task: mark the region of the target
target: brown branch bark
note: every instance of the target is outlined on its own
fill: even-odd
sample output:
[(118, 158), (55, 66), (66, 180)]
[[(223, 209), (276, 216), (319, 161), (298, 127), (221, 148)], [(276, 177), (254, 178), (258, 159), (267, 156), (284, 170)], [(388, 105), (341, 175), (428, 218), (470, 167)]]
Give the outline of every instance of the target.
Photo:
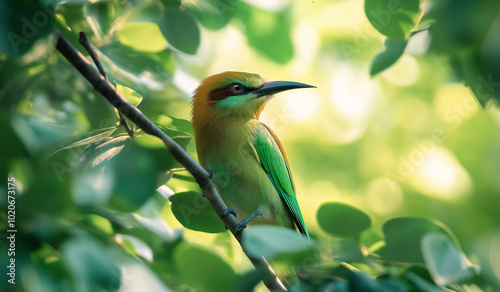
[[(241, 245), (241, 234), (235, 234), (235, 230), (239, 222), (233, 214), (222, 216), (227, 207), (212, 182), (206, 170), (199, 164), (180, 146), (160, 129), (141, 112), (116, 91), (115, 87), (67, 40), (60, 32), (57, 32), (57, 38), (56, 49), (87, 79), (97, 92), (98, 92), (112, 104), (117, 110), (140, 128), (146, 133), (160, 138), (176, 160), (184, 166), (193, 176), (205, 195), (214, 210)], [(265, 283), (270, 291), (284, 291), (286, 290), (282, 285), (278, 278), (274, 275), (273, 280)], [(255, 267), (269, 267), (265, 260), (260, 258), (253, 258), (247, 254), (247, 256)]]

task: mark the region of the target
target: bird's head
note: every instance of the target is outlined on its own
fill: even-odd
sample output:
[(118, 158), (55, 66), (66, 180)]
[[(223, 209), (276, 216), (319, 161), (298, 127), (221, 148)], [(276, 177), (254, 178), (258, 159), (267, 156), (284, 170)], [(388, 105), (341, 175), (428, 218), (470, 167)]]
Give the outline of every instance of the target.
[(241, 72), (224, 72), (219, 74), (213, 75), (203, 80), (195, 91), (193, 99), (193, 121), (207, 117), (225, 118), (231, 116), (237, 116), (246, 119), (258, 118), (267, 100), (276, 93), (287, 90), (299, 88), (308, 88), (313, 86), (301, 83), (285, 81), (278, 81), (266, 82), (257, 74)]

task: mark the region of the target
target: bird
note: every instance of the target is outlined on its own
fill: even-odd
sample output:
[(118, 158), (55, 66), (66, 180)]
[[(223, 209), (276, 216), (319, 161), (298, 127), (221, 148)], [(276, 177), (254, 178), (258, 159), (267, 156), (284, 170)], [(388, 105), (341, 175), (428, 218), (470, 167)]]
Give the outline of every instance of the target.
[(233, 213), (240, 222), (237, 228), (238, 232), (248, 224), (254, 225), (260, 224), (280, 226), (297, 230), (305, 236), (309, 236), (298, 202), (289, 161), (283, 144), (270, 127), (259, 121), (259, 117), (266, 104), (276, 93), (292, 89), (316, 87), (308, 84), (286, 81), (275, 81), (267, 82), (258, 74), (243, 72), (227, 71), (204, 78), (193, 94), (191, 115), (199, 164), (211, 174), (215, 186), (228, 208), (224, 214)]

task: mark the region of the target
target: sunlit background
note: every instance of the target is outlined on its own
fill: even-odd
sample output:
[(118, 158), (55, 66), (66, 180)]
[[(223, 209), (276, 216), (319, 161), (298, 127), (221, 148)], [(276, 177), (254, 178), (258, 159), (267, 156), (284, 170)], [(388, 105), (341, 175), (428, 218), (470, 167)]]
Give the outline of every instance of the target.
[[(258, 73), (267, 80), (284, 80), (297, 81), (315, 85), (318, 89), (290, 91), (278, 94), (267, 106), (260, 119), (276, 131), (286, 147), (292, 166), (300, 204), (307, 225), (315, 232), (321, 232), (316, 224), (315, 211), (324, 202), (333, 201), (347, 202), (369, 213), (378, 225), (395, 216), (419, 216), (436, 218), (451, 227), (465, 247), (470, 246), (476, 238), (497, 230), (500, 214), (496, 211), (500, 205), (500, 137), (499, 133), (500, 113), (495, 104), (489, 104), (485, 109), (481, 108), (468, 88), (459, 83), (454, 83), (447, 62), (435, 56), (425, 54), (429, 40), (424, 35), (410, 44), (405, 55), (392, 67), (372, 79), (369, 75), (370, 60), (383, 49), (383, 38), (369, 23), (363, 13), (363, 1), (300, 1), (291, 6), (292, 40), (295, 55), (291, 61), (280, 64), (260, 54), (248, 46), (236, 20), (219, 31), (203, 30), (201, 45), (196, 56), (179, 56), (173, 82), (189, 96), (202, 78), (216, 73), (231, 70)], [(288, 1), (281, 1), (277, 4), (247, 0), (250, 4), (274, 13), (287, 6)], [(189, 99), (168, 113), (180, 118), (189, 118)], [(263, 29), (280, 23), (266, 23), (261, 19)]]

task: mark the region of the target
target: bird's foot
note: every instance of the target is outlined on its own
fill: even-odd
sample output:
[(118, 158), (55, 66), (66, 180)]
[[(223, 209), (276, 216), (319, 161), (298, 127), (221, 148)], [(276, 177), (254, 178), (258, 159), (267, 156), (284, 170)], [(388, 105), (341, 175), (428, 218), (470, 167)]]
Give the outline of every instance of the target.
[[(239, 235), (244, 228), (246, 228), (249, 222), (258, 216), (262, 215), (262, 213), (259, 209), (253, 213), (248, 217), (239, 222), (235, 229), (235, 235)], [(228, 207), (220, 217), (222, 219), (230, 214), (233, 214), (235, 217), (236, 215), (236, 211), (232, 208)]]
[(262, 213), (259, 209), (253, 213), (248, 217), (239, 222), (235, 229), (235, 235), (239, 235), (244, 228), (246, 228), (249, 222), (258, 216), (262, 215)]
[(220, 217), (222, 219), (230, 214), (234, 214), (232, 215), (236, 216), (236, 211), (232, 208), (229, 207), (229, 209), (228, 207)]

